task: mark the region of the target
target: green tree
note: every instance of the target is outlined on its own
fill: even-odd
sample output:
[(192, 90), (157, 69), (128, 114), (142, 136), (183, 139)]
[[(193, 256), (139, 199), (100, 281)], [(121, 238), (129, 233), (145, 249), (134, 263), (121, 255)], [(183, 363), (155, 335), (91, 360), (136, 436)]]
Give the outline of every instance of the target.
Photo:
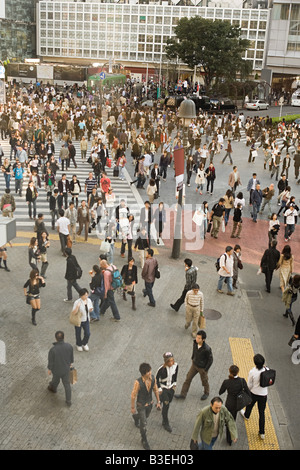
[(180, 60), (192, 69), (196, 67), (203, 69), (205, 83), (208, 88), (214, 79), (218, 83), (221, 78), (230, 78), (235, 80), (239, 72), (245, 73), (249, 71), (249, 64), (242, 57), (249, 44), (249, 40), (241, 38), (241, 31), (239, 27), (233, 25), (228, 21), (206, 19), (201, 17), (196, 16), (191, 18), (182, 18), (179, 22), (175, 29), (175, 37), (168, 39), (165, 49), (169, 60)]

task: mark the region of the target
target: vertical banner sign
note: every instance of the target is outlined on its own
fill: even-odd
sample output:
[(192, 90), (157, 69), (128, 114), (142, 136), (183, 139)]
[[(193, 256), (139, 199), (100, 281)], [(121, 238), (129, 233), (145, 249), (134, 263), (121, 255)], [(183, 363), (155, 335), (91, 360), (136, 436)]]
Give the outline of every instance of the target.
[(184, 173), (184, 164), (185, 166), (184, 157), (184, 148), (182, 148), (174, 150), (173, 154), (175, 170), (176, 184), (177, 190), (178, 190), (182, 189), (183, 185)]
[(175, 149), (173, 153), (174, 162), (175, 168), (175, 175), (176, 177), (180, 175), (184, 174), (184, 148), (179, 148), (181, 149)]

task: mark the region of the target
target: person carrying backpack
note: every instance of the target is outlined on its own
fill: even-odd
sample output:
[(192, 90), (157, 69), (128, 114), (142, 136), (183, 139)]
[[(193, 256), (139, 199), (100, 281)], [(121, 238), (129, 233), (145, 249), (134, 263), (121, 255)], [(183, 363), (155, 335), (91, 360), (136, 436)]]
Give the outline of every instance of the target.
[(217, 288), (217, 292), (224, 293), (222, 289), (223, 281), (227, 284), (227, 295), (234, 296), (232, 281), (233, 283), (233, 247), (227, 245), (225, 252), (219, 259), (216, 263), (219, 263), (218, 269), (219, 279)]
[(249, 419), (253, 408), (257, 402), (258, 407), (259, 419), (259, 435), (262, 440), (265, 439), (265, 410), (267, 402), (268, 388), (261, 385), (261, 374), (266, 370), (265, 365), (265, 361), (264, 357), (260, 354), (256, 354), (253, 359), (255, 367), (250, 370), (247, 384), (249, 389), (251, 393), (252, 403), (245, 408), (240, 411), (240, 412), (245, 420)]
[[(114, 295), (114, 291), (117, 287), (121, 287), (122, 283), (118, 282), (119, 277), (117, 276), (118, 272), (117, 268), (113, 265), (108, 264), (107, 260), (102, 259), (100, 263), (100, 268), (102, 272), (104, 280), (104, 291), (105, 289), (103, 301), (100, 308), (100, 314), (104, 315), (107, 309), (110, 307), (114, 316), (110, 319), (113, 321), (120, 322), (120, 315), (115, 300)], [(119, 286), (118, 283), (121, 283)]]

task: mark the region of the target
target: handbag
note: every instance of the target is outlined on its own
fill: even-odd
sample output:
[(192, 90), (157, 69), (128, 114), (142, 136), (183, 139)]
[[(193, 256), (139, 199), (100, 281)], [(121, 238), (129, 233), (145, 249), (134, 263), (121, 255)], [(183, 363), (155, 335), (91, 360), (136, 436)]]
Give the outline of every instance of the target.
[(200, 314), (198, 321), (198, 327), (201, 329), (205, 329), (206, 327), (206, 318), (204, 317), (205, 316)]
[(79, 327), (81, 324), (81, 313), (79, 309), (78, 312), (75, 314), (74, 314), (71, 312), (69, 319), (70, 323), (75, 326)]
[(156, 279), (160, 279), (160, 271), (158, 265), (158, 263), (155, 267), (155, 277)]
[(252, 398), (248, 395), (244, 389), (244, 384), (242, 379), (241, 378), (242, 384), (242, 390), (238, 393), (237, 397), (237, 401), (236, 406), (237, 411), (239, 411), (248, 405), (250, 405), (252, 402)]
[(191, 439), (190, 444), (190, 450), (199, 450), (198, 443), (196, 442), (195, 444), (194, 440)]
[(110, 248), (111, 244), (107, 241), (102, 241), (100, 247), (100, 253), (106, 254), (110, 252)]
[(70, 383), (72, 384), (76, 384), (77, 382), (77, 370), (73, 367), (74, 368), (70, 368)]
[(207, 233), (210, 233), (212, 227), (212, 223), (211, 220), (208, 224), (207, 229)]

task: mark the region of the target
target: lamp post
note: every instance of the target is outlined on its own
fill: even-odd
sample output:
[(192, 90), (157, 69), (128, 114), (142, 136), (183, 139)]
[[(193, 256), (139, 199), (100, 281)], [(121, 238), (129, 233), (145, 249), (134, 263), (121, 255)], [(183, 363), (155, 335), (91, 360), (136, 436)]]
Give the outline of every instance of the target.
[(183, 100), (179, 108), (178, 116), (181, 120), (184, 127), (183, 143), (183, 147), (184, 151), (180, 152), (176, 155), (176, 150), (174, 150), (175, 177), (178, 177), (178, 199), (176, 219), (172, 251), (172, 259), (178, 259), (180, 255), (181, 250), (182, 230), (182, 207), (183, 191), (184, 169), (185, 154), (187, 150), (187, 145), (188, 141), (187, 136), (187, 130), (191, 122), (196, 116), (196, 109), (194, 101), (188, 98)]

